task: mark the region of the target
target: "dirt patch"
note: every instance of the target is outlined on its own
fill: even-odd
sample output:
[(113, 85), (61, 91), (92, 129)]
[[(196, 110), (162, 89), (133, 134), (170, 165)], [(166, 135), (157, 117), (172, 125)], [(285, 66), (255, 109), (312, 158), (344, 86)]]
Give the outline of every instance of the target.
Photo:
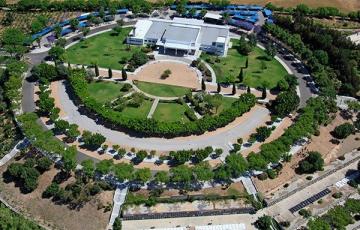
[[(338, 113), (335, 118), (329, 125), (320, 127), (320, 136), (311, 136), (311, 142), (307, 145), (306, 145), (293, 156), (290, 162), (285, 164), (278, 177), (274, 179), (269, 179), (262, 181), (256, 178), (254, 178), (255, 183), (257, 188), (261, 192), (267, 197), (271, 197), (273, 193), (277, 192), (283, 189), (284, 184), (290, 184), (296, 181), (300, 183), (304, 182), (306, 175), (297, 175), (294, 170), (298, 167), (298, 163), (305, 157), (308, 151), (316, 151), (320, 152), (324, 159), (326, 165), (328, 165), (332, 162), (336, 160), (338, 156), (342, 155), (350, 151), (359, 146), (359, 141), (354, 140), (356, 135), (352, 135), (343, 141), (338, 145), (334, 144), (329, 141), (333, 139), (331, 132), (336, 126), (345, 122), (345, 120)], [(357, 136), (360, 136), (358, 133)]]
[[(112, 200), (113, 191), (106, 191), (96, 196), (82, 208), (78, 211), (69, 209), (63, 205), (57, 205), (48, 199), (44, 199), (41, 197), (42, 193), (51, 182), (53, 178), (59, 171), (53, 168), (40, 176), (38, 189), (29, 194), (24, 194), (20, 193), (19, 188), (15, 187), (13, 183), (4, 183), (1, 176), (0, 189), (1, 196), (11, 204), (16, 207), (32, 219), (43, 224), (51, 229), (70, 229), (74, 230), (91, 229), (97, 230), (100, 229), (104, 229), (107, 225), (110, 216), (110, 212), (104, 213), (102, 209), (98, 210), (98, 202), (102, 202), (105, 206), (107, 202), (111, 202)], [(6, 170), (6, 166), (0, 170), (1, 175)]]
[[(200, 86), (196, 71), (187, 64), (177, 62), (165, 61), (154, 61), (156, 62), (151, 62), (142, 67), (140, 71), (136, 74), (131, 76), (131, 80), (136, 80), (148, 82), (165, 84), (186, 87), (194, 89), (198, 89)], [(170, 70), (171, 72), (170, 76), (163, 80), (161, 77), (165, 70)]]

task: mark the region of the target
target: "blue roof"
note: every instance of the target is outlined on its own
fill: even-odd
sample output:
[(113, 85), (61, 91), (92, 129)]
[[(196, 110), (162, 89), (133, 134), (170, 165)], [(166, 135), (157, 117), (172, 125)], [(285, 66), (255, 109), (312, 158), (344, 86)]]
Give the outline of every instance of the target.
[(61, 36), (67, 35), (68, 34), (72, 32), (72, 29), (68, 28), (66, 28), (61, 31)]
[(267, 17), (271, 16), (272, 15), (272, 11), (268, 9), (265, 8), (263, 11), (264, 15)]
[(236, 26), (244, 29), (249, 31), (254, 28), (253, 24), (252, 24), (248, 22), (242, 21), (231, 19), (229, 22), (230, 25)]
[(129, 10), (126, 8), (122, 8), (124, 9), (120, 9), (116, 11), (118, 15), (119, 14), (124, 14), (128, 12)]
[(84, 27), (88, 26), (88, 23), (86, 22), (80, 22), (79, 25), (79, 27)]
[(253, 11), (248, 11), (240, 10), (235, 14), (245, 15), (243, 16), (248, 16), (257, 15), (257, 12)]

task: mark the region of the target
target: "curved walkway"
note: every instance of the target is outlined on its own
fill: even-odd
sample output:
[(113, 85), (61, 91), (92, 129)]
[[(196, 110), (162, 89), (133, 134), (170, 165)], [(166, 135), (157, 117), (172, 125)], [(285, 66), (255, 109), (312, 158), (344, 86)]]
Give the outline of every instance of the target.
[(85, 115), (80, 114), (78, 109), (68, 96), (64, 83), (63, 82), (58, 84), (58, 97), (61, 98), (60, 103), (61, 101), (60, 109), (64, 111), (69, 122), (78, 124), (80, 128), (95, 132), (100, 133), (106, 137), (108, 141), (119, 145), (133, 147), (139, 149), (144, 149), (161, 151), (165, 151), (202, 148), (208, 146), (212, 146), (218, 148), (222, 148), (225, 150), (230, 150), (229, 141), (237, 139), (238, 137), (245, 136), (256, 129), (259, 126), (263, 125), (269, 117), (269, 111), (265, 108), (258, 106), (254, 107), (252, 110), (225, 127), (212, 132), (206, 133), (200, 136), (195, 136), (181, 137), (170, 139), (163, 138), (145, 137), (141, 138), (128, 135), (124, 133), (106, 128)]

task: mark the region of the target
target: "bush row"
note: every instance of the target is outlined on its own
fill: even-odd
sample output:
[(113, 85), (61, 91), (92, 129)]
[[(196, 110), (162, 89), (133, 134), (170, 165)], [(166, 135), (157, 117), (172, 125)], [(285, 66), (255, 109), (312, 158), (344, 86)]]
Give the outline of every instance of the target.
[(122, 113), (114, 111), (111, 108), (105, 107), (90, 97), (88, 90), (88, 84), (86, 81), (84, 72), (80, 70), (74, 70), (71, 75), (70, 80), (71, 87), (78, 103), (83, 104), (86, 109), (90, 110), (90, 112), (94, 112), (105, 120), (115, 126), (114, 128), (121, 128), (134, 131), (151, 136), (164, 136), (169, 137), (190, 135), (194, 134), (197, 135), (202, 134), (207, 131), (211, 131), (221, 127), (223, 127), (231, 122), (236, 118), (249, 111), (256, 104), (256, 99), (254, 95), (250, 94), (244, 94), (240, 96), (239, 100), (233, 103), (232, 107), (223, 111), (218, 115), (210, 116), (205, 116), (201, 119), (183, 124), (176, 122), (169, 122), (157, 121), (153, 119), (149, 119), (131, 118), (123, 116)]

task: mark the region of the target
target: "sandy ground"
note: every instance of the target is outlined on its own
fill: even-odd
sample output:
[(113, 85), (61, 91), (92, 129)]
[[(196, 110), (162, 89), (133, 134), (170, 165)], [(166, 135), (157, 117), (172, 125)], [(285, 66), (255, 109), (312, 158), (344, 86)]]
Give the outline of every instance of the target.
[[(109, 202), (112, 202), (113, 191), (105, 191), (95, 197), (82, 208), (79, 210), (70, 210), (67, 206), (54, 204), (51, 200), (42, 198), (41, 194), (51, 182), (53, 178), (58, 172), (56, 169), (52, 168), (51, 170), (46, 172), (40, 176), (38, 189), (29, 194), (22, 194), (19, 189), (15, 186), (13, 182), (7, 184), (3, 182), (3, 180), (0, 181), (0, 190), (1, 196), (14, 206), (18, 208), (32, 219), (43, 224), (51, 229), (69, 229), (74, 230), (91, 229), (95, 230), (104, 229), (107, 225), (110, 214), (110, 212), (104, 213), (103, 209), (98, 210), (98, 204), (101, 203), (105, 205)], [(6, 169), (4, 166), (0, 171), (1, 176)]]
[[(138, 73), (131, 77), (132, 80), (136, 80), (148, 82), (158, 83), (171, 85), (180, 86), (196, 89), (200, 88), (200, 86), (196, 71), (188, 65), (180, 63), (175, 62), (155, 61), (157, 62), (152, 62), (148, 64), (138, 72)], [(169, 69), (172, 72), (169, 77), (165, 79), (161, 79), (161, 76), (165, 70)]]
[(134, 206), (128, 207), (123, 211), (124, 215), (138, 214), (151, 213), (176, 212), (191, 211), (201, 211), (219, 209), (224, 209), (241, 208), (246, 206), (243, 200), (239, 199), (235, 200), (231, 200), (209, 201), (198, 201), (198, 200), (191, 202), (164, 203), (160, 203), (156, 205), (151, 207), (147, 207), (144, 205)]
[[(185, 87), (193, 89), (200, 89), (200, 81), (196, 72), (194, 68), (190, 67), (188, 64), (172, 61), (152, 61), (139, 68), (139, 71), (134, 74), (128, 72), (128, 80), (135, 80), (147, 82), (157, 83)], [(113, 71), (113, 79), (122, 79), (121, 71)], [(165, 70), (170, 70), (171, 72), (170, 76), (165, 79), (161, 79), (161, 75), (163, 74)], [(103, 69), (99, 69), (100, 76), (108, 76), (108, 71)]]
[(268, 196), (275, 192), (280, 190), (286, 183), (290, 184), (294, 181), (307, 181), (304, 179), (307, 175), (297, 175), (294, 170), (297, 168), (298, 164), (306, 155), (307, 151), (317, 151), (321, 153), (325, 161), (325, 165), (328, 165), (332, 162), (337, 159), (337, 157), (346, 153), (360, 146), (360, 142), (355, 140), (356, 136), (360, 137), (360, 134), (350, 136), (338, 145), (333, 144), (329, 141), (333, 138), (330, 133), (336, 126), (345, 122), (345, 121), (338, 113), (336, 117), (328, 126), (320, 126), (320, 136), (312, 136), (309, 144), (304, 146), (300, 151), (293, 156), (290, 162), (285, 164), (278, 177), (272, 180), (268, 179), (263, 181), (254, 178), (255, 184), (259, 191)]

